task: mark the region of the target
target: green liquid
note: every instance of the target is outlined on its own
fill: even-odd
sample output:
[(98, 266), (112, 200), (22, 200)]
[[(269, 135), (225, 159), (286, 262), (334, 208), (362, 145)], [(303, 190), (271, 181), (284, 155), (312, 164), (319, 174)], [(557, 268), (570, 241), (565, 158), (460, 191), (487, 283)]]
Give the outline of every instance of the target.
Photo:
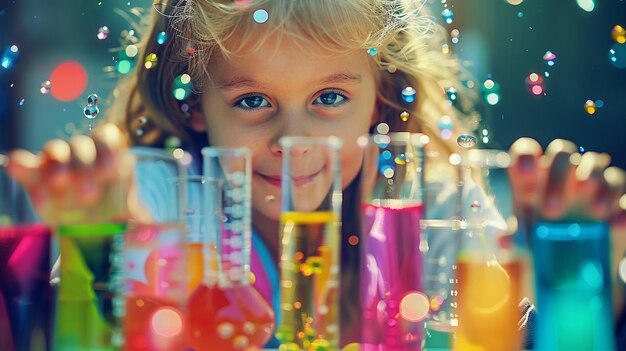
[(121, 224), (101, 224), (97, 225), (65, 226), (58, 229), (61, 258), (60, 274), (61, 278), (57, 301), (57, 315), (55, 337), (56, 348), (60, 350), (118, 350), (121, 345), (121, 317), (123, 313), (123, 304), (118, 303), (124, 298), (120, 295), (122, 280), (121, 273), (123, 236), (126, 226)]

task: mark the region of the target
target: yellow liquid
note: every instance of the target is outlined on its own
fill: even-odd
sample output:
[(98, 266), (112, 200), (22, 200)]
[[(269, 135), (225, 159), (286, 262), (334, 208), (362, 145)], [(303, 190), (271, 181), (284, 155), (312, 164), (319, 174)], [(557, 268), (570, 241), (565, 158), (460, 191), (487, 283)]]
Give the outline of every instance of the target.
[(338, 314), (340, 240), (338, 215), (332, 212), (286, 212), (281, 217), (281, 256), (280, 260), (281, 280), (281, 305), (282, 321), (277, 330), (277, 336), (288, 349), (298, 349), (305, 350), (316, 345), (326, 345), (335, 351), (339, 347), (339, 318)]
[(518, 330), (518, 323), (520, 316), (518, 305), (521, 300), (521, 289), (520, 282), (522, 275), (522, 264), (520, 259), (497, 262), (495, 257), (479, 256), (459, 257), (457, 274), (458, 282), (458, 293), (456, 297), (458, 320), (458, 326), (453, 344), (454, 350), (465, 351), (498, 351), (517, 350), (521, 349), (522, 339), (521, 334)]

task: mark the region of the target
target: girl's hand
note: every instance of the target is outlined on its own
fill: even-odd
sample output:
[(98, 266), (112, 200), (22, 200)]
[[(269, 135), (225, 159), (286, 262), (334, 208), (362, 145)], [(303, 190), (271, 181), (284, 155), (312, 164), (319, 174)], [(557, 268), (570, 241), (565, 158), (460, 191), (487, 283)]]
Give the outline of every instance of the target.
[(512, 145), (510, 150), (513, 161), (510, 171), (512, 185), (516, 207), (526, 221), (531, 222), (536, 219), (555, 221), (582, 221), (597, 220), (623, 222), (626, 212), (619, 204), (626, 188), (626, 172), (618, 167), (610, 167), (610, 156), (604, 153), (588, 152), (581, 155), (577, 153), (577, 148), (572, 142), (558, 139), (549, 144), (544, 153), (538, 142), (529, 138), (521, 138)]
[(35, 208), (40, 217), (41, 221), (50, 225), (73, 224), (104, 223), (114, 221), (123, 221), (129, 217), (128, 195), (133, 193), (132, 165), (124, 164), (125, 145), (123, 133), (113, 124), (105, 124), (95, 130), (92, 137), (77, 135), (68, 142), (58, 139), (47, 142), (39, 156), (20, 149), (11, 152), (9, 156), (8, 172), (23, 185), (30, 195)]
[(624, 192), (626, 188), (626, 172), (619, 168), (609, 166), (610, 158), (607, 154), (590, 152), (579, 155), (576, 146), (571, 142), (558, 139), (549, 144), (544, 153), (538, 142), (529, 138), (521, 138), (513, 144), (510, 151), (513, 161), (510, 171), (510, 176), (518, 218), (528, 234), (534, 220), (565, 221), (606, 221), (612, 223), (611, 252), (612, 261), (610, 274), (612, 278), (614, 309), (616, 315), (622, 312), (624, 304), (623, 282), (618, 280), (618, 271), (619, 263), (626, 251), (626, 196)]

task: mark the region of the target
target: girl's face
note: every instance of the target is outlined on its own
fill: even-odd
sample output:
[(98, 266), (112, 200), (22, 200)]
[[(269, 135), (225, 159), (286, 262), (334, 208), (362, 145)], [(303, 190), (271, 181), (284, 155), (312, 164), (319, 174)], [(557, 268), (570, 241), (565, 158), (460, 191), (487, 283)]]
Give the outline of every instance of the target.
[[(310, 41), (304, 50), (302, 45), (295, 45), (291, 39), (285, 38), (279, 42), (267, 40), (260, 49), (250, 54), (227, 59), (217, 54), (209, 64), (210, 81), (205, 87), (201, 101), (210, 143), (215, 146), (244, 146), (252, 149), (252, 206), (254, 210), (271, 219), (278, 220), (280, 213), (280, 198), (281, 165), (283, 153), (278, 141), (281, 136), (336, 136), (342, 139), (341, 160), (342, 184), (344, 188), (354, 179), (360, 169), (362, 156), (356, 140), (361, 135), (367, 133), (374, 120), (376, 91), (375, 72), (367, 54), (358, 52), (340, 55), (328, 52)], [(302, 176), (313, 178), (325, 167), (323, 157), (315, 152), (300, 152), (293, 156), (293, 163), (301, 162), (317, 169), (303, 170)], [(308, 199), (312, 208), (317, 207), (326, 193), (320, 192), (319, 199)]]

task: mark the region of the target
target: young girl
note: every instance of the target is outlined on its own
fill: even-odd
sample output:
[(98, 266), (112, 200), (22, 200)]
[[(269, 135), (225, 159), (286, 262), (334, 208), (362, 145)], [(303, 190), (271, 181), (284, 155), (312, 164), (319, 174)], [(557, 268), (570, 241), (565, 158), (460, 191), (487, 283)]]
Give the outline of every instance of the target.
[[(59, 140), (48, 143), (39, 157), (20, 150), (11, 155), (10, 172), (27, 186), (44, 220), (52, 221), (64, 206), (46, 206), (62, 194), (68, 204), (68, 188), (76, 189), (75, 203), (96, 203), (102, 186), (111, 180), (116, 152), (126, 145), (162, 148), (170, 137), (178, 137), (185, 148), (195, 153), (204, 146), (244, 146), (252, 149), (253, 269), (259, 290), (270, 303), (276, 304), (279, 204), (279, 186), (282, 152), (277, 140), (285, 135), (316, 136), (336, 135), (344, 140), (341, 158), (344, 204), (342, 214), (342, 345), (358, 340), (358, 299), (354, 298), (358, 285), (358, 246), (348, 245), (348, 236), (359, 233), (357, 193), (361, 155), (355, 138), (376, 129), (380, 123), (386, 123), (392, 131), (426, 132), (431, 141), (428, 147), (446, 155), (464, 152), (456, 143), (456, 137), (475, 128), (478, 121), (474, 116), (467, 122), (464, 113), (448, 102), (445, 89), (454, 88), (461, 94), (466, 91), (461, 81), (466, 78), (456, 57), (441, 50), (446, 40), (445, 30), (432, 21), (422, 1), (378, 0), (259, 0), (190, 0), (156, 3), (152, 24), (143, 41), (143, 56), (154, 52), (159, 60), (155, 68), (149, 69), (140, 64), (135, 75), (117, 94), (117, 110), (109, 111), (118, 127), (104, 125), (96, 131), (93, 138), (75, 137), (68, 143)], [(569, 142), (559, 141), (550, 144), (544, 156), (538, 143), (530, 139), (520, 139), (512, 148), (514, 163), (511, 169), (517, 208), (528, 226), (537, 211), (552, 220), (571, 216), (606, 219), (620, 211), (616, 203), (624, 190), (624, 171), (608, 168), (607, 156), (588, 152), (576, 163), (570, 162), (577, 149)], [(175, 77), (189, 73), (194, 93), (180, 101), (172, 94)], [(437, 127), (442, 116), (449, 116), (453, 136), (444, 138)], [(403, 99), (402, 91), (409, 86), (416, 92), (414, 103)], [(164, 31), (169, 39), (163, 44), (157, 44), (157, 36)], [(158, 181), (159, 174), (150, 174), (151, 181)]]

